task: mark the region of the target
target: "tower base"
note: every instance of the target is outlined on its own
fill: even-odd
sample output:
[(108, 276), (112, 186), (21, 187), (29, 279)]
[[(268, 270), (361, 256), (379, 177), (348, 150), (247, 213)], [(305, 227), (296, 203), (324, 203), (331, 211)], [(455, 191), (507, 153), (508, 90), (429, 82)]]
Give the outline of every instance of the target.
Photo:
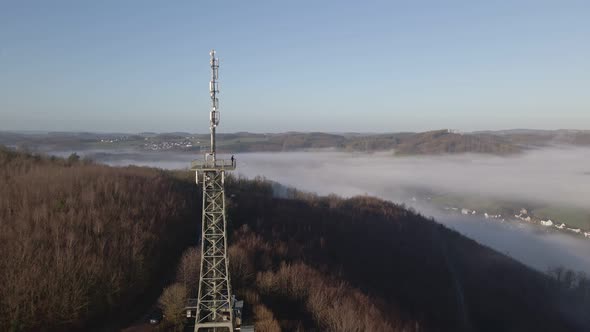
[(214, 322), (200, 323), (196, 325), (195, 326), (194, 332), (234, 332), (233, 324), (229, 321), (225, 322)]

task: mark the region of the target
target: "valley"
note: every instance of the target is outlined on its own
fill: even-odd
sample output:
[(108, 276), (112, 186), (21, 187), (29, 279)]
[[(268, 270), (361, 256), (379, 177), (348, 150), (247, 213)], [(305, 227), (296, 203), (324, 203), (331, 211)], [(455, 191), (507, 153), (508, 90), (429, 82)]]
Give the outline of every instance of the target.
[[(584, 218), (590, 213), (584, 206), (590, 179), (581, 172), (587, 149), (574, 148), (555, 150), (538, 150), (519, 157), (492, 157), (473, 155), (395, 158), (389, 152), (367, 153), (327, 152), (245, 153), (236, 155), (240, 165), (237, 174), (249, 178), (262, 177), (280, 184), (274, 187), (277, 196), (287, 196), (290, 188), (325, 195), (335, 194), (341, 196), (370, 195), (404, 204), (484, 244), (509, 255), (543, 272), (560, 265), (576, 270), (590, 272), (590, 257), (582, 253), (590, 251), (590, 240), (583, 234), (589, 230)], [(138, 165), (171, 169), (186, 169), (194, 155), (187, 153), (156, 153), (125, 151), (98, 152), (86, 151), (92, 159), (114, 166)], [(544, 191), (543, 174), (548, 174), (562, 181), (563, 185), (553, 185), (553, 192)], [(531, 215), (530, 222), (516, 217), (524, 207)], [(548, 162), (555, 154), (569, 163), (556, 165)], [(66, 157), (73, 151), (61, 151), (56, 154)], [(552, 226), (542, 226), (541, 221), (552, 220)], [(567, 229), (582, 229), (578, 234)], [(558, 229), (562, 223), (568, 225)], [(561, 211), (573, 211), (566, 214)]]

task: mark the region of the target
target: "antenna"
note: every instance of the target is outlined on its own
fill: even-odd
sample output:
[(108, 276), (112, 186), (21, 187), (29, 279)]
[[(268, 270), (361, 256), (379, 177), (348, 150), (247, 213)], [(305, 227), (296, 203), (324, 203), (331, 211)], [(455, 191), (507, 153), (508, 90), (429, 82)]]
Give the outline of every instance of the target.
[(217, 95), (219, 92), (218, 79), (219, 59), (215, 57), (216, 53), (214, 49), (210, 51), (211, 60), (210, 58), (211, 72), (211, 78), (209, 90), (210, 90), (211, 102), (210, 124), (211, 140), (211, 154), (214, 161), (216, 157), (216, 145), (215, 138), (216, 128), (220, 121), (219, 105), (219, 101)]

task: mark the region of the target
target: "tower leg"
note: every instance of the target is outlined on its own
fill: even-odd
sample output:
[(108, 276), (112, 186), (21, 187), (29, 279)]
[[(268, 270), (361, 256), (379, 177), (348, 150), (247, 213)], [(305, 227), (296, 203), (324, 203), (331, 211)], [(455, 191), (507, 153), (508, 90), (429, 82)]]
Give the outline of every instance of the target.
[(208, 170), (203, 173), (202, 183), (203, 187), (202, 240), (201, 245), (201, 268), (199, 284), (199, 292), (197, 302), (197, 311), (194, 332), (219, 332), (224, 331), (233, 332), (234, 326), (233, 307), (229, 274), (229, 266), (227, 254), (227, 243), (224, 186), (224, 170)]

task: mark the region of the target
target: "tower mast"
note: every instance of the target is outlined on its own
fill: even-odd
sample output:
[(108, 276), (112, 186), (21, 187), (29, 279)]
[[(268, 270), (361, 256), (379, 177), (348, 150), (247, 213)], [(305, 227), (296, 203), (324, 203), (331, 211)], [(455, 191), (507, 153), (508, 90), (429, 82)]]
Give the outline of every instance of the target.
[(212, 106), (210, 114), (211, 148), (210, 153), (205, 154), (204, 159), (192, 161), (190, 169), (196, 171), (196, 182), (203, 185), (202, 226), (200, 274), (198, 296), (196, 305), (195, 332), (233, 332), (236, 326), (236, 319), (230, 281), (227, 242), (224, 184), (225, 171), (234, 170), (236, 166), (235, 159), (228, 160), (218, 159), (216, 153), (215, 133), (220, 119), (218, 95), (218, 75), (219, 61), (215, 56), (215, 51), (211, 50), (211, 69), (210, 93)]

